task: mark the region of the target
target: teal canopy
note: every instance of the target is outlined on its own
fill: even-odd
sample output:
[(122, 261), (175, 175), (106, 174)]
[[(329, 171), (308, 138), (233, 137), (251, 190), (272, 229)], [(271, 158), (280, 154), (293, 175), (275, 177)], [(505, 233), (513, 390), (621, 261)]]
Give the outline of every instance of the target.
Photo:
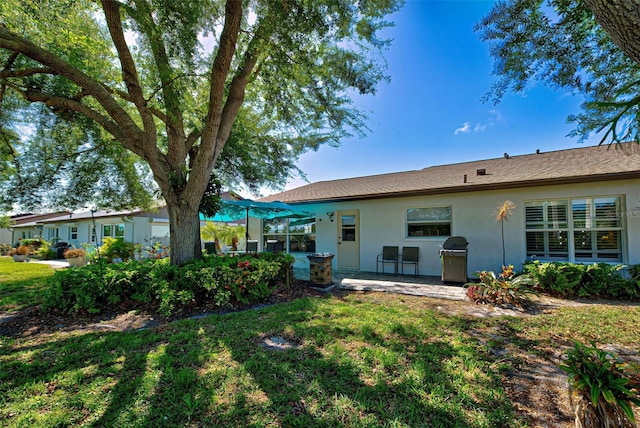
[(247, 199), (241, 200), (222, 200), (221, 208), (215, 216), (210, 217), (200, 214), (200, 219), (204, 221), (227, 222), (231, 222), (243, 219), (246, 219), (246, 237), (248, 241), (248, 222), (250, 217), (265, 219), (292, 218), (315, 218), (315, 214), (301, 210), (296, 207), (279, 201), (269, 202), (260, 202)]

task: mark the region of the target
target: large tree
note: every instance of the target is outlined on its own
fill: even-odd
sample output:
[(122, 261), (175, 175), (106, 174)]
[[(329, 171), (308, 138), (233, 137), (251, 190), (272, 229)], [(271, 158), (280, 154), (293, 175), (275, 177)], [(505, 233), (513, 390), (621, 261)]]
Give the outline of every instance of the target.
[[(384, 18), (400, 6), (396, 0), (372, 0), (353, 2), (338, 0), (130, 0), (126, 1), (104, 0), (4, 0), (0, 5), (0, 124), (8, 148), (27, 139), (44, 141), (45, 150), (60, 139), (50, 134), (52, 127), (35, 123), (29, 118), (61, 119), (86, 131), (76, 148), (88, 151), (103, 150), (104, 159), (122, 160), (116, 174), (132, 170), (140, 159), (148, 167), (168, 207), (171, 229), (172, 263), (179, 263), (200, 255), (198, 208), (213, 175), (233, 177), (235, 167), (255, 184), (263, 182), (248, 165), (252, 162), (273, 173), (266, 180), (285, 178), (299, 153), (322, 143), (336, 143), (349, 132), (359, 132), (365, 126), (360, 112), (353, 108), (349, 98), (355, 90), (362, 94), (374, 93), (377, 82), (385, 78), (381, 52), (389, 43), (377, 37), (377, 31), (390, 24)], [(46, 106), (47, 111), (36, 115), (34, 104)], [(3, 159), (12, 159), (11, 150), (4, 150)], [(31, 135), (16, 138), (21, 129)], [(119, 147), (136, 156), (128, 158)], [(224, 151), (228, 143), (234, 150)]]
[(491, 53), (495, 60), (494, 72), (499, 78), (486, 97), (498, 103), (508, 91), (521, 92), (539, 82), (575, 93), (582, 93), (585, 98), (581, 112), (568, 117), (577, 126), (571, 134), (583, 140), (595, 133), (602, 132), (602, 142), (639, 141), (640, 119), (640, 6), (636, 0), (510, 0), (498, 2), (490, 12), (477, 26), (482, 38), (490, 43)]

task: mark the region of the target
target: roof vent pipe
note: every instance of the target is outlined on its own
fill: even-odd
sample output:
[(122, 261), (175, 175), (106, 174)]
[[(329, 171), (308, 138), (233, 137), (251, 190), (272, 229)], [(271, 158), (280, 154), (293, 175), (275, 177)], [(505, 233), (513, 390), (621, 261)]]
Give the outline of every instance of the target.
[(467, 183), (467, 174), (464, 174), (463, 182), (466, 183)]
[(509, 154), (505, 152), (504, 154), (504, 158), (507, 159), (509, 159)]
[(536, 149), (536, 154), (540, 154), (540, 149)]

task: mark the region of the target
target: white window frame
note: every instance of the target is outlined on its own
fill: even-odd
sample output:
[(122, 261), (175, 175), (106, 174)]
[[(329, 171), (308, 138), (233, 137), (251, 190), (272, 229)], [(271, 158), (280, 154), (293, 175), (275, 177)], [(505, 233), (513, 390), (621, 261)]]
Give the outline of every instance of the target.
[[(427, 239), (442, 239), (453, 235), (453, 210), (452, 205), (437, 205), (439, 206), (414, 207), (408, 208), (405, 212), (405, 238), (410, 240)], [(410, 226), (432, 226), (434, 225), (448, 225), (449, 230), (449, 234), (437, 235), (439, 234), (421, 235), (417, 235), (410, 232)], [(419, 219), (411, 220), (411, 210), (444, 210), (448, 210), (448, 218)]]
[[(287, 253), (314, 253), (317, 251), (316, 246), (317, 242), (316, 233), (316, 220), (311, 220), (303, 225), (294, 226), (290, 224), (296, 219), (282, 218), (284, 219), (263, 220), (263, 237), (265, 248), (267, 241), (271, 240), (284, 241), (284, 246)], [(292, 241), (296, 241), (300, 248), (291, 248)]]
[(78, 238), (78, 226), (69, 226), (69, 240), (77, 240)]
[[(602, 196), (576, 197), (558, 199), (525, 201), (525, 252), (527, 258), (549, 260), (577, 262), (600, 262), (623, 263), (626, 257), (624, 244), (626, 227), (623, 216), (624, 210), (624, 195), (604, 195)], [(544, 240), (545, 247), (542, 254), (533, 254), (528, 248), (528, 233), (545, 233)], [(552, 253), (549, 248), (549, 238), (552, 234), (565, 235), (561, 238), (566, 240), (567, 251), (564, 257)], [(563, 223), (549, 221), (546, 207), (564, 205), (566, 209), (566, 219)], [(530, 206), (541, 206), (545, 207), (543, 211), (544, 219), (539, 223), (528, 223), (526, 217), (526, 209)], [(604, 233), (611, 234), (617, 234), (617, 249), (598, 248), (599, 237)], [(589, 237), (590, 248), (576, 248), (576, 241), (580, 233), (587, 233)], [(601, 204), (606, 207), (607, 203), (614, 203), (614, 212), (604, 212), (597, 206)], [(584, 220), (575, 214), (574, 209), (584, 204)], [(584, 255), (590, 252), (590, 256)]]
[[(103, 238), (109, 237), (118, 239), (120, 238), (124, 239), (126, 231), (125, 228), (125, 224), (123, 223), (104, 223), (101, 225), (102, 237)], [(122, 236), (119, 236), (115, 234), (115, 232), (118, 226), (122, 226)], [(107, 235), (105, 232), (105, 227), (110, 227), (110, 231)]]

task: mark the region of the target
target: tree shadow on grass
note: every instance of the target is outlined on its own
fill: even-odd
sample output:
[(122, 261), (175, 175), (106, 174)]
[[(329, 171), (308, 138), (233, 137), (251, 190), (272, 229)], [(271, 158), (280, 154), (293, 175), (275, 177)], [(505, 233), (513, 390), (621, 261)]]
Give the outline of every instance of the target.
[[(335, 312), (319, 308), (320, 300), (302, 299), (295, 302), (259, 310), (178, 322), (147, 331), (120, 333), (91, 333), (38, 342), (0, 349), (4, 367), (0, 376), (0, 393), (7, 397), (41, 383), (51, 398), (60, 393), (56, 406), (63, 407), (63, 424), (103, 426), (169, 426), (184, 425), (207, 426), (374, 426), (400, 424), (411, 426), (482, 426), (468, 415), (477, 415), (491, 422), (487, 426), (498, 426), (508, 409), (501, 398), (468, 391), (455, 373), (457, 364), (475, 364), (477, 359), (466, 347), (457, 345), (442, 337), (427, 337), (424, 325), (402, 321), (395, 312), (394, 320), (383, 328), (385, 320), (381, 314), (380, 327), (368, 324), (361, 326), (338, 319)], [(262, 339), (278, 333), (302, 346), (276, 352), (262, 344)], [(484, 391), (494, 387), (487, 380), (481, 380)], [(351, 318), (349, 305), (338, 305)], [(45, 396), (43, 409), (52, 402)]]
[[(382, 333), (373, 328), (363, 332), (347, 327), (337, 327), (331, 318), (315, 311), (313, 305), (303, 308), (291, 305), (287, 312), (279, 311), (279, 324), (276, 330), (267, 322), (265, 326), (271, 333), (290, 332), (304, 344), (300, 348), (277, 351), (260, 346), (260, 330), (256, 330), (253, 349), (249, 350), (246, 344), (233, 339), (224, 342), (231, 350), (234, 360), (242, 364), (269, 400), (268, 410), (283, 426), (378, 426), (398, 423), (410, 426), (475, 426), (467, 412), (484, 412), (495, 426), (501, 426), (510, 415), (510, 406), (503, 399), (459, 390), (451, 361), (468, 359), (467, 350), (457, 348), (446, 340), (415, 341), (418, 335), (413, 325), (396, 325), (392, 342), (385, 340)], [(349, 342), (353, 335), (359, 337), (359, 342), (356, 346)], [(233, 421), (238, 425), (251, 423), (240, 418)]]

